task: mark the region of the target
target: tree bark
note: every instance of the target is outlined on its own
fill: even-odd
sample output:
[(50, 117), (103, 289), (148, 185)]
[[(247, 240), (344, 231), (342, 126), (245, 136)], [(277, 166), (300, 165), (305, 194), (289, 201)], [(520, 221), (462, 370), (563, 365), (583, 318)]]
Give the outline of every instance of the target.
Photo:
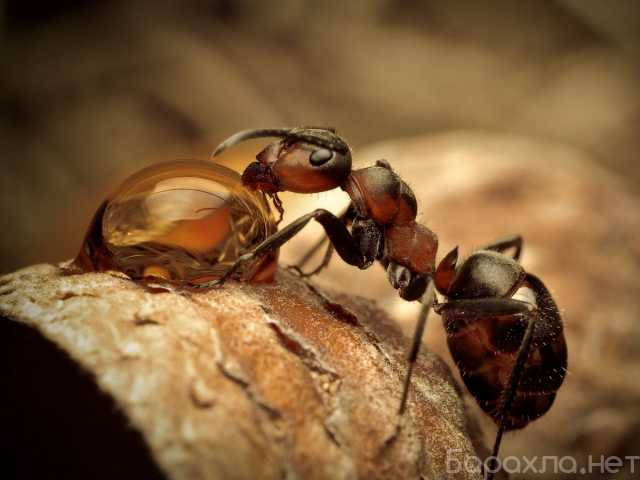
[(423, 352), (416, 367), (407, 413), (398, 436), (393, 437), (408, 343), (391, 320), (370, 301), (322, 290), (285, 272), (279, 272), (277, 282), (270, 285), (227, 284), (224, 288), (203, 293), (188, 293), (166, 288), (145, 288), (116, 273), (63, 276), (56, 265), (36, 265), (0, 278), (0, 322), (7, 345), (3, 366), (9, 379), (3, 421), (12, 439), (13, 464), (27, 473), (39, 468), (53, 476), (105, 478), (244, 479), (319, 478), (478, 478), (479, 470), (447, 472), (447, 459), (464, 462), (466, 456), (487, 452), (476, 442), (475, 428), (465, 412), (459, 390), (442, 360), (431, 352)]

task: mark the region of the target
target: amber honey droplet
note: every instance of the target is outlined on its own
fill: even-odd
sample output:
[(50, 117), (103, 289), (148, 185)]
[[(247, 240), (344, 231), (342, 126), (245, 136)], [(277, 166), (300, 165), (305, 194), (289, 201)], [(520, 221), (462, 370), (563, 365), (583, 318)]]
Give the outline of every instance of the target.
[[(267, 201), (262, 193), (250, 191), (243, 186), (238, 173), (215, 163), (192, 160), (185, 160), (159, 164), (143, 169), (126, 180), (115, 193), (100, 206), (93, 219), (75, 264), (85, 271), (119, 270), (135, 279), (153, 276), (179, 283), (202, 282), (219, 278), (237, 257), (245, 253), (276, 231), (276, 226)], [(270, 281), (274, 275), (276, 258), (273, 253), (244, 264), (234, 277), (248, 281)]]

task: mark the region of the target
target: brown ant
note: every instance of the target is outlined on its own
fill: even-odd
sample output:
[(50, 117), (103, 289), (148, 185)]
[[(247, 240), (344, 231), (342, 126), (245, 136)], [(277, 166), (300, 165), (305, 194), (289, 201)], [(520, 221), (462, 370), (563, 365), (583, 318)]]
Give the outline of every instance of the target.
[[(308, 275), (315, 274), (328, 264), (333, 248), (344, 261), (361, 269), (369, 268), (376, 259), (385, 267), (389, 282), (404, 300), (421, 300), (421, 308), (408, 358), (408, 365), (398, 412), (400, 416), (405, 412), (413, 367), (419, 352), (428, 314), (432, 308), (442, 316), (452, 356), (468, 389), (482, 408), (497, 423), (498, 429), (487, 477), (491, 479), (503, 432), (524, 427), (549, 409), (565, 376), (567, 355), (560, 314), (548, 290), (538, 278), (524, 270), (518, 262), (522, 248), (522, 237), (515, 236), (487, 245), (459, 263), (457, 247), (435, 267), (438, 240), (435, 233), (416, 221), (417, 203), (412, 190), (392, 169), (388, 162), (380, 160), (374, 166), (353, 170), (350, 148), (334, 129), (307, 127), (303, 128), (249, 130), (233, 135), (216, 149), (214, 156), (245, 140), (266, 137), (281, 138), (266, 147), (244, 171), (242, 181), (248, 188), (262, 191), (271, 196), (282, 215), (282, 207), (276, 193), (283, 191), (303, 193), (324, 192), (340, 186), (351, 198), (349, 208), (339, 217), (324, 209), (317, 209), (299, 218), (266, 239), (251, 251), (239, 257), (218, 280), (195, 286), (205, 289), (223, 284), (241, 264), (267, 252), (273, 252), (293, 237), (313, 218), (323, 226), (330, 243), (322, 264)], [(436, 288), (445, 298), (445, 303), (438, 303), (435, 293)], [(511, 257), (504, 253), (513, 249)]]

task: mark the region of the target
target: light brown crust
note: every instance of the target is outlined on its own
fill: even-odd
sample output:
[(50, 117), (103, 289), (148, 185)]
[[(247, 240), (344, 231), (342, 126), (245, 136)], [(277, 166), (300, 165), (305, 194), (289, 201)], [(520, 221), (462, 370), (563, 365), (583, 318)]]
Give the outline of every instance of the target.
[(383, 447), (394, 431), (407, 343), (394, 324), (368, 300), (321, 292), (292, 276), (279, 272), (277, 284), (260, 286), (232, 283), (218, 290), (186, 296), (170, 290), (155, 294), (118, 274), (95, 273), (62, 277), (55, 266), (37, 265), (0, 278), (0, 315), (34, 328), (66, 352), (94, 378), (98, 387), (112, 397), (133, 427), (141, 433), (155, 461), (170, 478), (259, 478), (263, 479), (300, 478), (478, 478), (478, 472), (446, 473), (447, 454), (463, 462), (465, 455), (475, 454), (458, 390), (444, 362), (428, 351), (419, 357), (406, 419), (398, 438)]

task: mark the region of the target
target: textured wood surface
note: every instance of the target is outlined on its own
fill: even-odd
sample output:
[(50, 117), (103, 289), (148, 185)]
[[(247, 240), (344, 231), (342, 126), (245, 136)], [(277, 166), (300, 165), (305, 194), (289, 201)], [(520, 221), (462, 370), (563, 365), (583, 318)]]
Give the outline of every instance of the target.
[[(277, 284), (256, 287), (232, 282), (220, 290), (194, 294), (155, 289), (153, 293), (116, 274), (59, 275), (58, 267), (39, 264), (0, 278), (0, 313), (4, 329), (13, 320), (32, 328), (69, 355), (115, 403), (125, 418), (141, 435), (154, 461), (168, 477), (177, 479), (386, 478), (446, 478), (446, 455), (462, 460), (476, 451), (468, 431), (473, 431), (448, 368), (435, 354), (426, 351), (419, 360), (405, 422), (399, 436), (385, 444), (394, 432), (407, 341), (387, 316), (371, 303), (360, 298), (322, 292), (282, 271)], [(8, 359), (12, 368), (37, 383), (39, 377), (53, 374), (44, 364), (36, 371), (21, 369), (16, 357)], [(46, 392), (45, 403), (70, 396), (64, 389)], [(83, 420), (72, 411), (58, 412), (71, 423)], [(38, 344), (23, 341), (18, 347), (27, 353)], [(478, 472), (459, 473), (459, 478), (474, 478)], [(96, 402), (93, 415), (107, 415)], [(85, 441), (102, 434), (97, 429)], [(9, 409), (21, 410), (19, 405), (9, 405)]]

